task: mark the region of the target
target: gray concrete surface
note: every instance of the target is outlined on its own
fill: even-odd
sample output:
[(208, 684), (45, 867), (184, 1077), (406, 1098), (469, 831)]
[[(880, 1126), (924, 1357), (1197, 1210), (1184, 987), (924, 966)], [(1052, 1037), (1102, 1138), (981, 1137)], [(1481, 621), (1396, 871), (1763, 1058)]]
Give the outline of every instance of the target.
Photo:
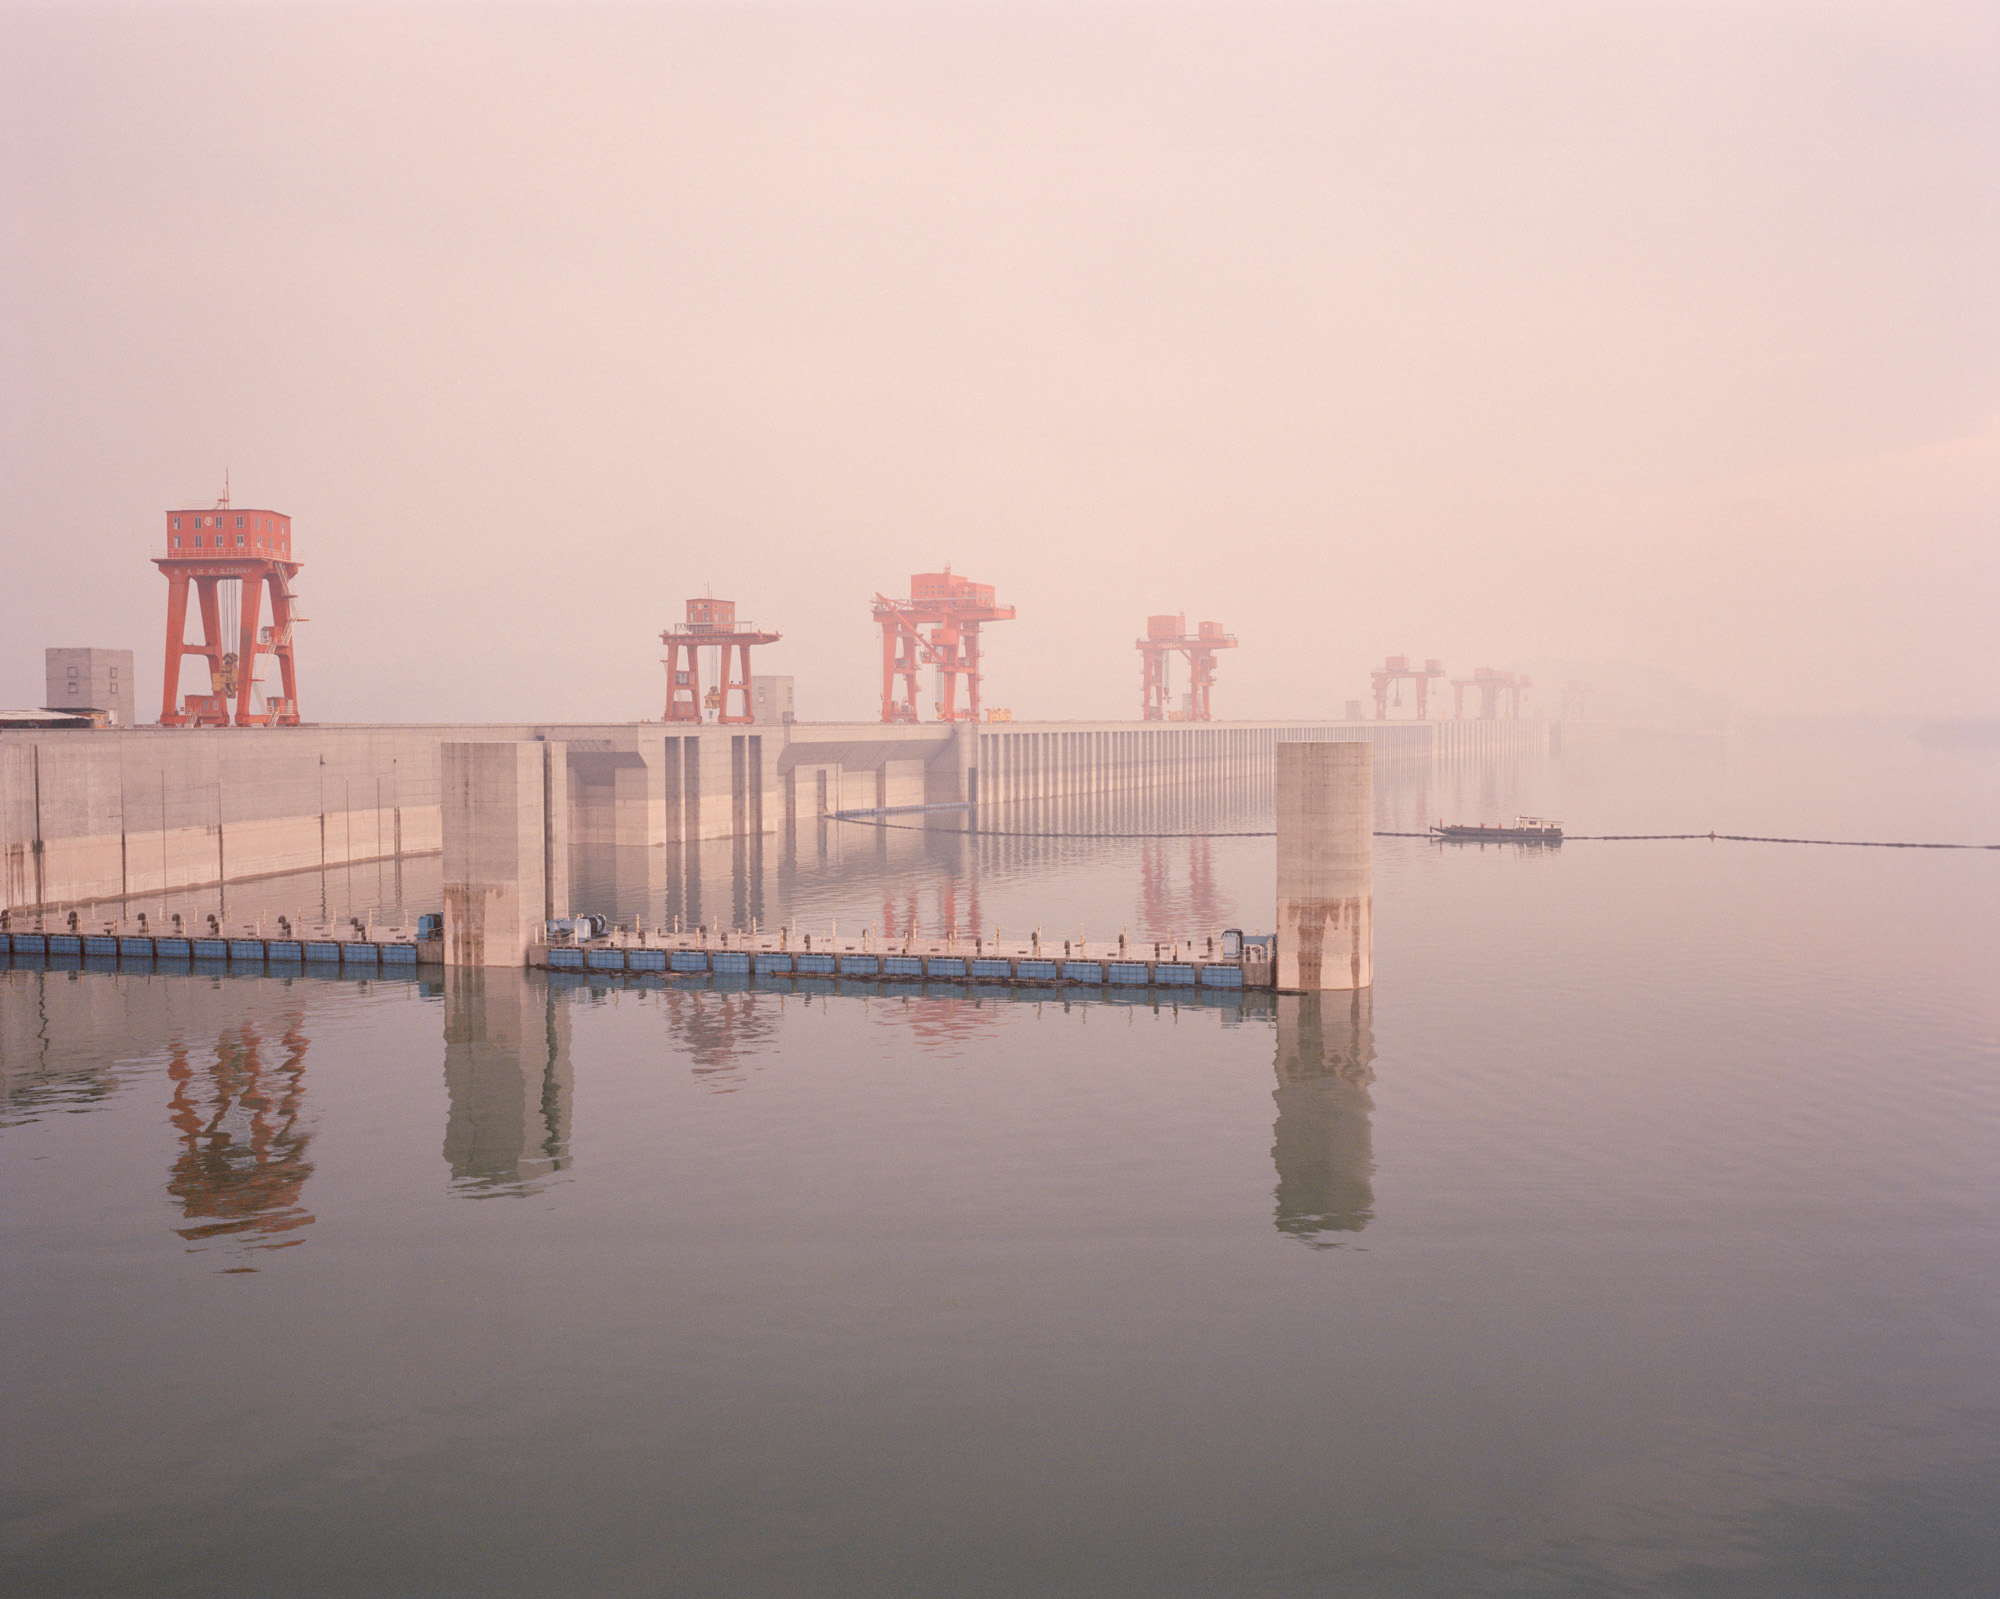
[(566, 914), (565, 747), (554, 741), (447, 741), (441, 746), (442, 800), (444, 962), (447, 967), (520, 967), (549, 917)]
[(132, 726), (138, 714), (134, 698), (134, 658), (132, 650), (85, 647), (52, 647), (45, 649), (45, 708), (68, 710), (90, 710), (103, 712), (111, 726)]

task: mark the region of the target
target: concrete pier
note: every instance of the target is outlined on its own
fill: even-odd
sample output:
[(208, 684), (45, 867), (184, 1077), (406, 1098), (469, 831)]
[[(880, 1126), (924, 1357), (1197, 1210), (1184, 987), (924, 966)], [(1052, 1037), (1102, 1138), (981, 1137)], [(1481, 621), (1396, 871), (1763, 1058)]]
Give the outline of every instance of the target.
[(444, 962), (448, 967), (522, 966), (549, 918), (567, 914), (566, 754), (561, 744), (545, 741), (451, 742), (441, 746)]
[(1372, 985), (1372, 930), (1373, 784), (1372, 749), (1367, 743), (1279, 743), (1275, 749), (1277, 860), (1277, 987), (1282, 993), (1365, 989)]

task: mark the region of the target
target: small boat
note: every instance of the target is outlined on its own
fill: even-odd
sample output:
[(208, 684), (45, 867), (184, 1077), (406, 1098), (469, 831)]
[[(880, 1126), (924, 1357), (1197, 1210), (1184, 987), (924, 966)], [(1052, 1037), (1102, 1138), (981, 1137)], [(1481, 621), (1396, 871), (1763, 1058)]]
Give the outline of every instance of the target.
[(1559, 845), (1564, 840), (1560, 821), (1530, 816), (1517, 816), (1511, 824), (1501, 825), (1439, 823), (1429, 830), (1437, 839), (1455, 841), (1510, 842)]

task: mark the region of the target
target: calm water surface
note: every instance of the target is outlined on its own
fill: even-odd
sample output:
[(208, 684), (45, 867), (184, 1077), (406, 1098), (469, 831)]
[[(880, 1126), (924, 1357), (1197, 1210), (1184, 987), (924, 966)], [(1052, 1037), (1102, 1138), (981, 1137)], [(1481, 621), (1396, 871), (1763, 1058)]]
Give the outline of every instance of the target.
[[(562, 983), (513, 972), (429, 983), (0, 967), (0, 1340), (0, 1593), (33, 1594), (1990, 1594), (2000, 1590), (2000, 946), (1996, 855), (1578, 843), (1553, 854), (1381, 841), (1377, 867), (1378, 985), (1367, 1000), (1181, 1006), (854, 990)], [(1271, 842), (984, 840), (830, 826), (745, 851), (578, 859), (579, 891), (624, 914), (761, 918), (1160, 933), (1270, 922)], [(1580, 831), (1701, 829), (2000, 839), (1995, 754), (1882, 735), (1857, 748), (1809, 738), (1648, 740), (1490, 768), (1382, 775), (1382, 825), (1549, 809)], [(417, 862), (371, 904), (426, 892)], [(1255, 800), (1189, 808), (1255, 822)]]

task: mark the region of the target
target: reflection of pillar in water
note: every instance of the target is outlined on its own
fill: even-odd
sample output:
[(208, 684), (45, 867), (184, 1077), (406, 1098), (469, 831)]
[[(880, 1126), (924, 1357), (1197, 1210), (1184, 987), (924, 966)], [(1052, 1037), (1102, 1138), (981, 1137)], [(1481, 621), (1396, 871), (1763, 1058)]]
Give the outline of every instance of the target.
[(1277, 1028), (1274, 1159), (1277, 1172), (1275, 1221), (1280, 1232), (1309, 1239), (1326, 1232), (1359, 1232), (1373, 1218), (1371, 1114), (1373, 1108), (1367, 1087), (1374, 1080), (1370, 990), (1363, 989), (1341, 994), (1277, 995)]
[(572, 1093), (568, 1008), (564, 997), (541, 979), (522, 969), (446, 967), (445, 1069), (449, 1106), (443, 1153), (456, 1181), (492, 1189), (514, 1188), (569, 1165), (567, 1142)]
[(665, 877), (665, 892), (662, 926), (680, 926), (691, 929), (702, 922), (700, 844), (690, 842), (685, 844), (669, 844), (663, 853), (662, 869)]
[(748, 929), (754, 921), (761, 926), (767, 919), (764, 903), (762, 834), (739, 835), (732, 842), (731, 851), (734, 927)]

